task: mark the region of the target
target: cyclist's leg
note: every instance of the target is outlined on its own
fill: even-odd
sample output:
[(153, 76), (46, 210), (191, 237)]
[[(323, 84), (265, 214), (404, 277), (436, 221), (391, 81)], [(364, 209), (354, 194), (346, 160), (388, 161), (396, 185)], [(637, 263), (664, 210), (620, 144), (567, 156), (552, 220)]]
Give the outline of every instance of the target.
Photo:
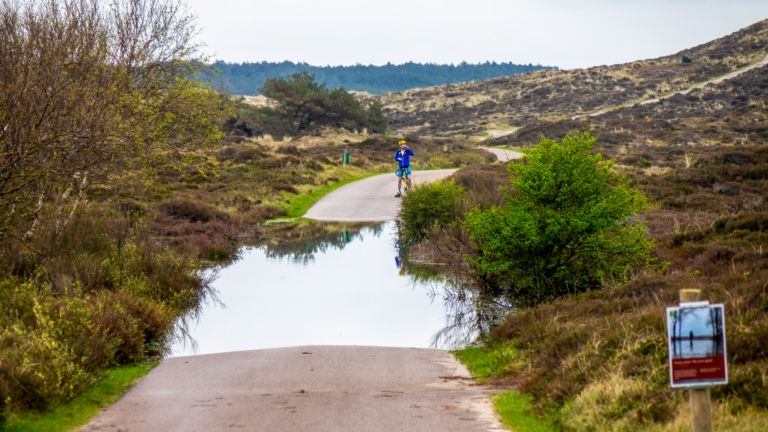
[(410, 165), (407, 169), (407, 175), (406, 180), (407, 188), (410, 190), (412, 187), (412, 175), (410, 167)]
[(401, 196), (402, 192), (401, 191), (403, 180), (404, 175), (403, 171), (400, 167), (396, 173), (398, 177), (398, 193), (394, 196), (397, 197)]

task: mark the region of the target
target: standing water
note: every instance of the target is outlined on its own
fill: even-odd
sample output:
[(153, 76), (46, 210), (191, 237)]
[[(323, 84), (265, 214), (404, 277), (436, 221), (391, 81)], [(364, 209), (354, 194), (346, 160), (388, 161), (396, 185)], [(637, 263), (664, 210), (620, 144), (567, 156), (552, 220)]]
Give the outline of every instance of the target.
[(263, 246), (244, 248), (238, 261), (222, 270), (214, 284), (221, 304), (207, 304), (198, 323), (190, 325), (190, 336), (194, 339), (196, 347), (189, 343), (177, 343), (173, 349), (174, 356), (308, 345), (354, 345), (408, 347), (428, 347), (445, 322), (444, 308), (439, 302), (434, 302), (428, 288), (405, 277), (398, 265), (399, 257), (396, 246), (394, 221), (380, 224), (353, 225), (350, 233), (349, 225), (320, 223), (314, 225), (322, 232), (300, 237), (291, 231), (285, 238), (274, 237)]

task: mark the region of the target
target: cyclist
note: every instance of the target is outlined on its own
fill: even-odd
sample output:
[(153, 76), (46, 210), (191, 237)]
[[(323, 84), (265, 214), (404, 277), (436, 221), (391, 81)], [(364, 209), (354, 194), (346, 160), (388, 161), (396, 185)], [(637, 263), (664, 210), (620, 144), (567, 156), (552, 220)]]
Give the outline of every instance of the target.
[(405, 178), (406, 182), (406, 186), (405, 191), (407, 192), (412, 185), (412, 178), (410, 166), (410, 156), (414, 156), (414, 153), (407, 145), (405, 141), (400, 141), (399, 144), (400, 148), (396, 153), (394, 158), (398, 163), (399, 167), (396, 173), (398, 177), (398, 192), (394, 197), (402, 197), (401, 189), (402, 183)]

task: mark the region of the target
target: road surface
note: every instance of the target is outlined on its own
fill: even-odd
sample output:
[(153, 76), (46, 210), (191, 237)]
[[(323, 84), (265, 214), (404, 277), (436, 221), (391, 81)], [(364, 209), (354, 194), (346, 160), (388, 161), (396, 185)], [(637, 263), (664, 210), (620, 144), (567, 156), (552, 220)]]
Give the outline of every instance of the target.
[(504, 430), (493, 413), (485, 388), (475, 385), (465, 369), (447, 352), (442, 350), (346, 346), (308, 346), (170, 358), (162, 362), (116, 403), (109, 407), (81, 430), (88, 432), (221, 432), (225, 431), (308, 432), (340, 431), (371, 432), (398, 431), (431, 432)]
[[(388, 221), (395, 220), (397, 216), (401, 199), (396, 197), (398, 179), (394, 172), (371, 177), (346, 185), (323, 197), (312, 207), (308, 210), (304, 217), (318, 220), (339, 221)], [(457, 170), (449, 169), (447, 170), (419, 171), (413, 171), (413, 180), (415, 184), (427, 183), (447, 177)], [(503, 162), (523, 156), (519, 153), (505, 150), (488, 148), (487, 150), (495, 154)]]
[(525, 155), (522, 153), (506, 150), (494, 148), (486, 148), (486, 150), (490, 152), (495, 154), (500, 161), (507, 162), (514, 159), (519, 159)]
[[(346, 185), (330, 193), (322, 198), (308, 210), (304, 217), (319, 220), (342, 221), (390, 221), (396, 219), (401, 198), (396, 198), (398, 178), (394, 172), (378, 175)], [(447, 177), (457, 170), (450, 169), (448, 170), (420, 171), (414, 171), (412, 177), (415, 184), (432, 182)]]
[[(488, 389), (475, 384), (466, 369), (448, 351), (428, 349), (343, 346), (308, 346), (235, 352), (166, 359), (120, 399), (80, 430), (87, 432), (218, 432), (238, 430), (280, 432), (359, 431), (363, 432), (396, 431), (432, 432), (505, 430), (498, 421), (487, 395)], [(397, 179), (394, 174), (384, 174), (349, 184), (326, 196), (308, 211), (306, 217), (328, 220), (387, 221), (396, 217), (400, 199), (394, 197)], [(429, 182), (448, 176), (456, 170), (414, 172), (416, 182)], [(522, 157), (520, 153), (497, 149), (486, 149), (504, 160)]]

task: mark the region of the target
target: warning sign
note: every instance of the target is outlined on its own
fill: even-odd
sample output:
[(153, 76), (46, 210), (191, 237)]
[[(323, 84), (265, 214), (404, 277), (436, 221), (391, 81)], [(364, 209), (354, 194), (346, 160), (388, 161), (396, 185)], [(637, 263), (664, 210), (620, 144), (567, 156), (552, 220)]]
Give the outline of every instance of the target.
[(670, 366), (670, 379), (672, 387), (707, 387), (717, 385), (728, 384), (727, 372), (724, 318), (724, 309), (722, 304), (708, 304), (708, 302), (694, 302), (692, 303), (683, 303), (678, 307), (667, 308), (667, 323)]

